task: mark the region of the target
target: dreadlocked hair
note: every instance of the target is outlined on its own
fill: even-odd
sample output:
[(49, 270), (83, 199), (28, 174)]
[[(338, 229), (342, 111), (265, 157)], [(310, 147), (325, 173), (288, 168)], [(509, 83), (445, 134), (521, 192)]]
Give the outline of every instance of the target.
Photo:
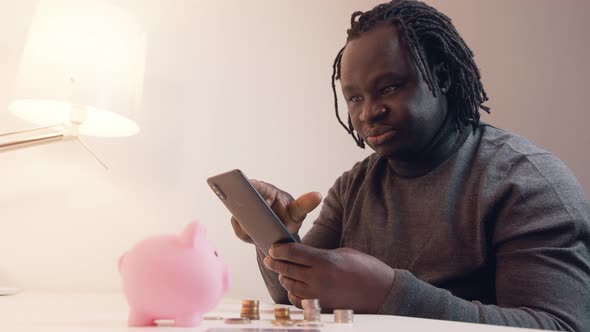
[[(436, 97), (435, 79), (429, 65), (437, 62), (445, 64), (451, 84), (447, 93), (449, 108), (453, 113), (458, 129), (471, 125), (475, 129), (479, 123), (480, 115), (479, 108), (489, 113), (490, 108), (483, 104), (488, 98), (481, 82), (480, 72), (473, 60), (474, 54), (461, 37), (453, 25), (450, 18), (424, 3), (414, 0), (394, 0), (388, 3), (381, 4), (366, 12), (356, 11), (351, 16), (351, 27), (347, 31), (348, 36), (346, 43), (381, 24), (393, 24), (398, 28), (400, 37), (408, 47), (412, 59), (432, 93)], [(354, 130), (350, 116), (346, 125), (339, 116), (336, 88), (335, 82), (340, 79), (342, 56), (346, 45), (338, 53), (333, 63), (332, 86), (336, 116), (339, 122), (353, 138), (359, 147), (364, 148), (365, 144), (361, 136)]]

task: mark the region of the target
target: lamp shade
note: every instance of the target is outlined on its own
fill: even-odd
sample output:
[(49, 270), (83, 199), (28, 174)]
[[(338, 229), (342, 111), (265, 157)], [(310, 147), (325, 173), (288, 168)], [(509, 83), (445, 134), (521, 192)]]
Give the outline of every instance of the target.
[(47, 126), (75, 122), (79, 124), (78, 131), (80, 135), (97, 136), (127, 136), (136, 134), (140, 128), (132, 119), (137, 116), (142, 91), (145, 62), (145, 34), (136, 20), (126, 12), (105, 1), (81, 0), (41, 0), (33, 17), (19, 67), (15, 90), (15, 99), (9, 106), (10, 111), (26, 120), (42, 126)]

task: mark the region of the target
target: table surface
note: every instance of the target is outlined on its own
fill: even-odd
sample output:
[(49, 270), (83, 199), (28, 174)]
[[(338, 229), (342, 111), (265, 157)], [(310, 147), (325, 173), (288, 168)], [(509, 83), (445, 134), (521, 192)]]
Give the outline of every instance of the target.
[[(59, 293), (37, 292), (22, 292), (12, 296), (0, 296), (0, 330), (20, 332), (71, 331), (81, 332), (126, 331), (155, 331), (154, 327), (140, 328), (127, 328), (128, 306), (122, 293)], [(303, 331), (404, 331), (503, 332), (524, 332), (537, 330), (511, 328), (486, 325), (382, 315), (355, 315), (353, 324), (334, 323), (332, 314), (322, 314), (321, 327), (275, 327), (270, 323), (274, 316), (273, 310), (277, 305), (267, 303), (260, 303), (261, 319), (248, 324), (234, 325), (225, 324), (223, 320), (204, 320), (200, 326), (195, 328), (175, 328), (170, 322), (162, 321), (157, 329), (158, 332), (181, 331), (206, 331), (210, 329), (220, 331), (261, 331), (268, 332), (276, 330)], [(223, 299), (216, 309), (204, 316), (213, 317), (236, 318), (240, 315), (241, 300)], [(303, 319), (301, 311), (294, 307), (289, 307), (293, 309), (291, 319)]]

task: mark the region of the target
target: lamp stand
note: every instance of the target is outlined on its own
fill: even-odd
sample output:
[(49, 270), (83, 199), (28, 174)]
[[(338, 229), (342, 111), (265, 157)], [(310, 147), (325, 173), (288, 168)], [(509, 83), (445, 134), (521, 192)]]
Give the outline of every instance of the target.
[[(18, 131), (0, 134), (0, 138), (24, 135), (31, 133), (39, 133), (51, 129), (55, 130), (56, 127), (62, 127), (63, 129), (57, 132), (41, 134), (31, 137), (15, 139), (7, 142), (0, 142), (0, 153), (11, 150), (40, 145), (55, 142), (74, 139), (78, 140), (87, 151), (91, 153), (94, 157), (104, 168), (108, 170), (107, 164), (103, 163), (84, 141), (82, 141), (78, 135), (78, 130), (79, 122), (74, 122), (74, 125), (57, 125)], [(17, 294), (20, 290), (14, 287), (6, 286), (0, 284), (0, 296), (5, 296)]]
[(32, 138), (19, 140), (6, 143), (0, 144), (0, 151), (4, 151), (8, 150), (17, 149), (23, 147), (36, 145), (48, 143), (63, 140), (65, 137), (65, 135), (61, 133), (55, 133), (57, 134), (52, 134), (39, 136)]
[(13, 295), (19, 292), (19, 290), (15, 288), (7, 287), (0, 286), (0, 296), (4, 296)]
[[(74, 139), (80, 142), (83, 147), (108, 171), (108, 167), (78, 135), (78, 126), (82, 123), (81, 122), (73, 122), (73, 124), (63, 125), (63, 129), (61, 131), (48, 134), (40, 135), (30, 138), (19, 139), (7, 142), (0, 142), (0, 153), (6, 151), (49, 143)], [(34, 132), (38, 132), (52, 128), (58, 127), (61, 125), (53, 125), (55, 126), (50, 126), (12, 132), (0, 134), (0, 138), (8, 136), (16, 136), (16, 135)]]
[[(34, 136), (35, 137), (23, 138), (14, 140), (6, 142), (0, 143), (0, 152), (38, 145), (59, 141), (65, 140), (71, 138), (75, 138), (75, 136), (66, 135), (62, 130), (62, 132), (58, 132)], [(0, 133), (0, 137), (5, 137), (21, 135), (21, 134), (39, 132), (52, 128), (57, 126), (47, 126), (49, 127), (44, 127), (1, 134)]]
[[(76, 138), (73, 136), (68, 136), (61, 132), (55, 132), (57, 133), (42, 134), (32, 137), (16, 139), (11, 141), (0, 143), (0, 152), (12, 150), (59, 141), (65, 140), (71, 138)], [(51, 126), (49, 127), (44, 127), (0, 134), (0, 138), (5, 137), (17, 136), (29, 133), (40, 132), (56, 126)], [(0, 285), (0, 296), (4, 296), (13, 295), (19, 292), (18, 288)]]

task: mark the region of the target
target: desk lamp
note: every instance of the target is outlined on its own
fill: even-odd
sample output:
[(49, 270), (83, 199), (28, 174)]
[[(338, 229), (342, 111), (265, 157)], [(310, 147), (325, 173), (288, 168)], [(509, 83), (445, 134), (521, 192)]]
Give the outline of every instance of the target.
[[(38, 4), (32, 19), (17, 74), (14, 98), (8, 109), (15, 115), (35, 125), (34, 129), (16, 131), (0, 135), (1, 140), (11, 139), (0, 143), (0, 152), (27, 146), (70, 139), (77, 139), (81, 136), (116, 137), (129, 136), (139, 133), (139, 127), (131, 118), (136, 114), (141, 96), (145, 58), (145, 34), (136, 20), (123, 10), (105, 1), (89, 0), (41, 0)], [(15, 289), (0, 285), (0, 295), (14, 293)], [(32, 134), (37, 136), (16, 139), (12, 137)]]

